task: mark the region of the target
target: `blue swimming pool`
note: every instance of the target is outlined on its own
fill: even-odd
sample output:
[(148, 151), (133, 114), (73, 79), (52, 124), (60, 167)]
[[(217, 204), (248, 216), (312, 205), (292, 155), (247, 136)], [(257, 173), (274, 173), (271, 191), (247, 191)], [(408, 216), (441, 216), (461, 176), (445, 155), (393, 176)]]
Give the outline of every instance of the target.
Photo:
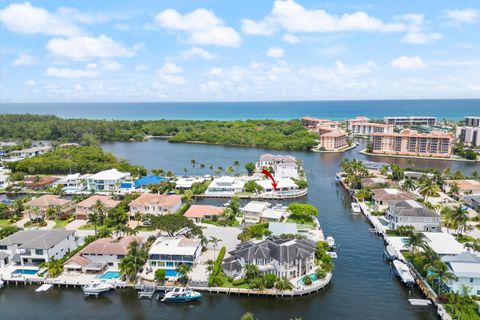
[[(317, 280), (318, 279), (316, 275), (315, 274), (311, 274), (307, 276), (313, 281), (311, 282), (313, 282)], [(298, 284), (301, 285), (305, 285), (303, 280), (303, 276), (302, 278), (298, 280)]]
[(31, 275), (35, 275), (38, 271), (37, 269), (17, 269), (12, 273), (16, 274)]
[(116, 279), (120, 278), (120, 276), (119, 272), (115, 271), (108, 271), (103, 274), (96, 277), (99, 279), (109, 280), (112, 279)]
[(165, 271), (166, 277), (175, 277), (177, 276), (177, 272), (174, 270), (170, 269), (166, 269)]

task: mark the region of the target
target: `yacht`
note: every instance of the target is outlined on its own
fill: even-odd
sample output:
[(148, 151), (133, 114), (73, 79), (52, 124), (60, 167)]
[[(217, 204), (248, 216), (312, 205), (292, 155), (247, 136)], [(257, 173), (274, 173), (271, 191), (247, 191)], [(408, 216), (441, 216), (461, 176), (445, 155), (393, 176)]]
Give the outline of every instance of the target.
[(352, 202), (351, 205), (351, 209), (353, 214), (361, 213), (361, 208), (359, 204), (355, 202)]
[(393, 263), (394, 266), (397, 274), (401, 280), (405, 285), (409, 286), (414, 285), (415, 281), (412, 275), (408, 266), (404, 263), (399, 260), (394, 260)]
[(326, 239), (327, 244), (331, 247), (334, 248), (335, 246), (335, 241), (333, 237), (334, 236), (328, 236)]
[(98, 280), (94, 280), (89, 284), (83, 287), (83, 290), (86, 296), (92, 295), (96, 295), (97, 296), (102, 293), (110, 290), (114, 288), (113, 284), (103, 281)]
[(186, 302), (195, 301), (201, 298), (202, 294), (198, 292), (191, 290), (189, 290), (185, 288), (179, 287), (180, 288), (175, 288), (171, 291), (167, 292), (161, 300), (163, 302)]

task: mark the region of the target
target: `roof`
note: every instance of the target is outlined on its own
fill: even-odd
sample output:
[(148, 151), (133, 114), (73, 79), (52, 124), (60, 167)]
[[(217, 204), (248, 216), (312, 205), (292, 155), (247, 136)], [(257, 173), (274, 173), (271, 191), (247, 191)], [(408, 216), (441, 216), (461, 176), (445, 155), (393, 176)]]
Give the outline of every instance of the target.
[(271, 204), (267, 202), (259, 201), (250, 201), (247, 205), (246, 204), (242, 210), (242, 211), (247, 212), (252, 212), (259, 213), (271, 206)]
[(390, 209), (395, 215), (400, 216), (423, 217), (440, 217), (440, 215), (434, 211), (427, 208), (420, 203), (414, 200), (403, 200), (401, 201), (397, 201), (390, 204)]
[(464, 246), (455, 239), (451, 234), (440, 232), (423, 232), (428, 244), (437, 254), (442, 255), (455, 255), (464, 252), (465, 250)]
[(296, 163), (297, 159), (293, 156), (289, 155), (285, 155), (275, 154), (277, 155), (271, 154), (262, 154), (260, 157), (260, 161), (268, 161), (285, 162), (289, 162)]
[(376, 200), (381, 201), (391, 201), (410, 200), (414, 200), (415, 196), (412, 194), (401, 190), (388, 188), (383, 188), (385, 189), (373, 189), (372, 191)]
[(480, 182), (476, 180), (468, 179), (464, 179), (460, 180), (445, 180), (445, 183), (450, 184), (456, 183), (461, 191), (480, 191)]
[(143, 237), (125, 236), (118, 240), (113, 238), (102, 238), (94, 241), (81, 250), (77, 254), (83, 255), (88, 254), (93, 254), (110, 255), (108, 254), (117, 255), (125, 255), (128, 251), (128, 247), (132, 241), (136, 241), (140, 243), (143, 242)]
[(60, 179), (60, 178), (52, 176), (40, 176), (38, 182), (35, 182), (35, 176), (29, 176), (24, 179), (25, 184), (30, 187), (35, 186), (44, 186), (49, 185), (56, 181)]
[(94, 206), (98, 200), (100, 200), (106, 208), (113, 208), (117, 206), (120, 202), (120, 201), (113, 200), (110, 196), (102, 195), (93, 195), (77, 204), (78, 207), (83, 207), (90, 208)]
[(393, 183), (391, 180), (383, 178), (365, 178), (361, 180), (361, 182), (363, 187), (369, 187), (373, 185), (380, 184), (387, 184), (389, 185)]
[[(280, 179), (276, 179), (277, 187), (277, 189), (288, 188), (297, 188), (297, 184), (290, 178), (282, 178)], [(265, 189), (273, 189), (272, 183), (270, 179), (266, 179), (257, 181), (255, 182)]]
[(148, 194), (142, 194), (141, 196), (129, 203), (129, 206), (147, 206), (151, 204), (155, 204), (161, 207), (172, 207), (181, 202), (183, 197), (179, 195), (170, 195)]
[(29, 153), (41, 151), (47, 151), (52, 149), (52, 146), (46, 145), (48, 146), (38, 146), (25, 149), (13, 151), (11, 152), (15, 154), (25, 153)]
[(23, 230), (17, 232), (14, 234), (0, 241), (0, 245), (10, 245), (17, 244), (20, 249), (48, 249), (62, 241), (69, 236), (74, 235), (75, 231), (73, 230)]
[(200, 239), (196, 239), (181, 237), (176, 237), (174, 238), (160, 238), (152, 245), (150, 249), (149, 254), (162, 254), (183, 255), (194, 255), (196, 251), (201, 244)]
[(145, 176), (135, 180), (135, 188), (138, 188), (144, 186), (159, 184), (164, 181), (168, 181), (169, 180), (168, 178), (152, 175), (148, 176)]
[(449, 132), (438, 131), (434, 130), (429, 133), (419, 133), (418, 131), (409, 129), (405, 129), (398, 133), (386, 133), (378, 132), (372, 133), (372, 136), (382, 136), (401, 137), (405, 137), (426, 138), (453, 139), (454, 137), (453, 133)]
[(269, 225), (269, 230), (273, 236), (278, 236), (282, 234), (297, 234), (298, 232), (297, 225), (296, 223), (292, 223), (286, 222), (287, 223), (275, 222), (270, 222)]
[(457, 277), (479, 278), (480, 278), (480, 262), (474, 263), (454, 262), (450, 262), (449, 265), (453, 272)]
[(35, 198), (25, 203), (25, 206), (40, 207), (60, 206), (64, 206), (72, 202), (69, 200), (60, 198), (60, 196), (56, 195), (44, 195), (37, 198)]
[(188, 218), (202, 218), (206, 216), (222, 215), (224, 211), (224, 209), (222, 208), (209, 205), (193, 205), (186, 211), (187, 212), (183, 215)]
[(130, 176), (130, 173), (126, 172), (120, 172), (119, 170), (115, 169), (108, 169), (110, 170), (105, 170), (92, 175), (87, 178), (90, 180), (117, 180)]
[(285, 209), (281, 208), (267, 208), (266, 210), (262, 211), (261, 216), (263, 218), (269, 219), (273, 219), (280, 220), (285, 212)]
[(331, 131), (320, 135), (320, 137), (326, 138), (324, 137), (330, 137), (334, 138), (335, 137), (343, 137), (347, 135), (346, 131), (339, 129), (337, 130)]

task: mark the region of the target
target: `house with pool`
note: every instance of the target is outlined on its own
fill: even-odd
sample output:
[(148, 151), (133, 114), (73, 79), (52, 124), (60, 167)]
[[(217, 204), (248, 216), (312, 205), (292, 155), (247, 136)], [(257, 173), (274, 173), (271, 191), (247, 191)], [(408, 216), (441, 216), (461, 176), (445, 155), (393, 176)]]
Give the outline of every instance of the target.
[(182, 195), (163, 195), (148, 193), (143, 194), (128, 204), (130, 211), (130, 216), (133, 217), (137, 213), (145, 214), (150, 215), (156, 215), (154, 216), (176, 213), (180, 209), (182, 202)]
[(261, 242), (256, 242), (250, 241), (239, 244), (234, 251), (229, 252), (229, 257), (224, 259), (223, 268), (226, 275), (234, 278), (238, 278), (244, 276), (244, 269), (245, 265), (250, 264), (256, 265), (260, 272), (267, 274), (271, 273), (279, 277), (290, 279), (298, 278), (312, 273), (315, 269), (315, 257), (316, 245), (314, 241), (304, 239), (304, 240), (295, 239), (291, 240), (276, 240), (268, 239)]
[(105, 195), (93, 195), (88, 198), (76, 204), (75, 209), (76, 218), (82, 220), (88, 219), (88, 216), (93, 213), (97, 202), (99, 202), (103, 205), (106, 210), (114, 208), (120, 203), (120, 201), (114, 200), (109, 196)]
[(0, 241), (0, 256), (4, 258), (0, 262), (0, 267), (5, 267), (9, 265), (28, 266), (37, 266), (44, 262), (48, 262), (53, 258), (60, 259), (73, 250), (78, 246), (76, 240), (74, 230), (60, 230), (55, 229), (51, 230), (25, 230), (19, 231), (1, 240)]
[(149, 251), (147, 265), (154, 270), (159, 269), (164, 269), (166, 273), (166, 277), (172, 279), (176, 278), (177, 274), (175, 270), (180, 264), (186, 264), (193, 268), (198, 263), (200, 255), (201, 255), (202, 247), (200, 239), (196, 239), (183, 237), (162, 237), (157, 239), (155, 243), (151, 247)]
[(118, 265), (123, 257), (128, 254), (128, 246), (134, 241), (143, 244), (143, 237), (133, 236), (125, 236), (120, 239), (110, 238), (103, 238), (95, 240), (82, 249), (64, 264), (64, 269), (66, 273), (101, 273), (108, 269), (111, 271), (118, 271)]
[(122, 172), (116, 169), (108, 169), (89, 176), (86, 180), (87, 186), (87, 191), (102, 192), (119, 192), (122, 182), (130, 180), (130, 173), (126, 172)]
[(465, 288), (469, 295), (475, 295), (480, 296), (480, 257), (468, 252), (464, 252), (453, 256), (447, 256), (442, 259), (447, 265), (456, 278), (447, 280), (444, 284), (449, 292), (455, 292), (461, 294), (463, 294)]
[(244, 184), (245, 186), (246, 179), (241, 177), (223, 176), (214, 179), (209, 185), (205, 193), (207, 195), (211, 196), (228, 197), (233, 196), (237, 193), (243, 192)]
[(72, 201), (68, 199), (64, 199), (57, 195), (43, 195), (39, 197), (34, 198), (24, 204), (25, 208), (26, 208), (23, 213), (31, 219), (41, 218), (41, 219), (45, 218), (48, 209), (53, 209), (57, 212), (64, 214), (68, 214), (73, 210)]

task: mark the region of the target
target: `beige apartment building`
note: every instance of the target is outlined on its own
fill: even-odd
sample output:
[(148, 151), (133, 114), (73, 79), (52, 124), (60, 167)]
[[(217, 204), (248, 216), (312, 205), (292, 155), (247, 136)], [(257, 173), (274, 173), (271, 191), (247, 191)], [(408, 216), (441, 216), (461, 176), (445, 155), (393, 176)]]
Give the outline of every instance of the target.
[(302, 123), (303, 125), (312, 129), (315, 129), (319, 127), (327, 127), (335, 129), (339, 128), (341, 126), (341, 122), (337, 121), (333, 121), (328, 119), (321, 119), (313, 117), (307, 116), (302, 118)]
[(345, 120), (345, 123), (348, 130), (352, 130), (352, 125), (355, 124), (363, 123), (367, 123), (371, 120), (369, 118), (362, 116), (358, 116), (352, 119)]
[(398, 133), (372, 133), (373, 153), (381, 154), (406, 155), (432, 157), (448, 157), (452, 156), (454, 138), (454, 134), (438, 131), (433, 131), (430, 133), (420, 133), (415, 130), (405, 129)]
[(376, 123), (370, 123), (366, 122), (368, 123), (353, 123), (352, 122), (350, 131), (351, 130), (353, 135), (370, 135), (373, 133), (378, 133), (376, 132), (385, 133), (393, 133), (394, 131), (394, 127), (393, 125), (389, 125)]
[(318, 148), (327, 151), (338, 151), (344, 149), (347, 145), (347, 135), (344, 130), (338, 129), (340, 130), (332, 130), (329, 132), (324, 133), (319, 136), (319, 143)]

